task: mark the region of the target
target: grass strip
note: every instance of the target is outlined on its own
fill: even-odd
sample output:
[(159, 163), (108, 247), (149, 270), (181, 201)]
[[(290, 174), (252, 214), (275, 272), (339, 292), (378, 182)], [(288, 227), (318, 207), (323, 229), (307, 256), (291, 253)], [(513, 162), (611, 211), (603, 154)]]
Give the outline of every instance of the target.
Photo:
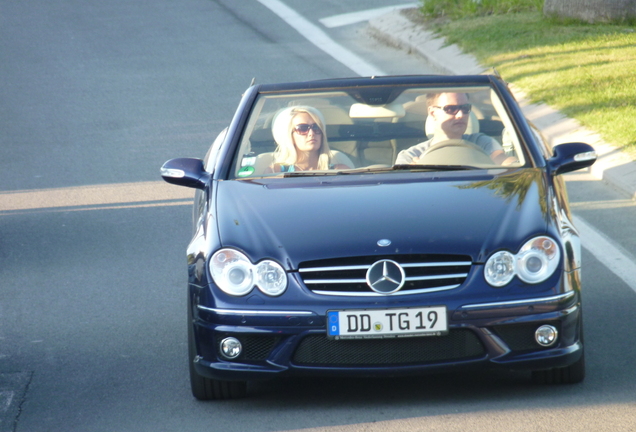
[(630, 154), (636, 157), (636, 33), (632, 27), (624, 25), (564, 23), (546, 19), (539, 11), (480, 16), (466, 16), (454, 19), (425, 19), (427, 26), (446, 38), (448, 43), (460, 46), (464, 52), (473, 54), (484, 66), (495, 67), (505, 79), (521, 88), (533, 103), (544, 102), (575, 119), (588, 128), (596, 131), (608, 142), (622, 148)]

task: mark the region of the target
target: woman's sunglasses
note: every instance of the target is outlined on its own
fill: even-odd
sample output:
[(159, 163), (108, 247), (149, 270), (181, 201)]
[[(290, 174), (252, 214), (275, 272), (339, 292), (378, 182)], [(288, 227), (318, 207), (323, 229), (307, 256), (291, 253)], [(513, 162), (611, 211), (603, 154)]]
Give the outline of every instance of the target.
[(293, 130), (300, 135), (307, 135), (311, 129), (312, 131), (313, 129), (314, 134), (322, 134), (322, 131), (318, 124), (313, 123), (315, 124), (299, 124), (294, 126)]
[(433, 108), (435, 108), (442, 109), (446, 114), (451, 115), (455, 115), (460, 111), (460, 109), (463, 114), (468, 114), (471, 110), (471, 104), (464, 104), (460, 105), (446, 105), (442, 107), (443, 106), (433, 106)]

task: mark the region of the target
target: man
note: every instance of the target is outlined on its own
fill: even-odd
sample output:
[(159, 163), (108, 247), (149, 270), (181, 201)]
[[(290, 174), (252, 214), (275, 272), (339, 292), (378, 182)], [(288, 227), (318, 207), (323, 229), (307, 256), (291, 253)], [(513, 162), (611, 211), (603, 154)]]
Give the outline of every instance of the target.
[(480, 133), (465, 135), (471, 107), (466, 93), (438, 93), (427, 95), (428, 115), (434, 120), (435, 130), (433, 138), (400, 152), (397, 157), (395, 164), (415, 164), (420, 163), (419, 159), (428, 148), (440, 142), (455, 139), (462, 139), (474, 143), (485, 151), (495, 163), (505, 165), (510, 163), (517, 159), (507, 157), (500, 144), (494, 139), (487, 135)]

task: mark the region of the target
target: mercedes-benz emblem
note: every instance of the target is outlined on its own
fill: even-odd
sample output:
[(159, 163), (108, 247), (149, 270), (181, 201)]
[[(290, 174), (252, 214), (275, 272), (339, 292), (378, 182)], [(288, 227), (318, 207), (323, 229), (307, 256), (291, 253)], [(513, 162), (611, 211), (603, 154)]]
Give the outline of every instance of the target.
[(372, 290), (381, 294), (390, 294), (396, 292), (404, 285), (405, 279), (405, 273), (402, 267), (397, 262), (390, 260), (381, 260), (374, 263), (368, 270), (366, 276), (367, 283)]

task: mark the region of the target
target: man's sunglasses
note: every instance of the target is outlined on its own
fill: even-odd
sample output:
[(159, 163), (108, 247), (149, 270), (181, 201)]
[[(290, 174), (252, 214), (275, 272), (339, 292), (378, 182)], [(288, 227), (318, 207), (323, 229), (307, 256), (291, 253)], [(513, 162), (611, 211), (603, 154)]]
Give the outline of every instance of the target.
[(461, 110), (462, 114), (466, 114), (470, 113), (471, 109), (471, 104), (463, 104), (461, 105), (446, 105), (442, 107), (443, 106), (433, 106), (433, 108), (435, 108), (442, 109), (446, 114), (451, 115), (455, 115)]
[(318, 124), (313, 123), (315, 124), (299, 124), (294, 126), (293, 130), (300, 135), (307, 135), (311, 129), (312, 131), (313, 129), (314, 134), (322, 134), (322, 131)]

